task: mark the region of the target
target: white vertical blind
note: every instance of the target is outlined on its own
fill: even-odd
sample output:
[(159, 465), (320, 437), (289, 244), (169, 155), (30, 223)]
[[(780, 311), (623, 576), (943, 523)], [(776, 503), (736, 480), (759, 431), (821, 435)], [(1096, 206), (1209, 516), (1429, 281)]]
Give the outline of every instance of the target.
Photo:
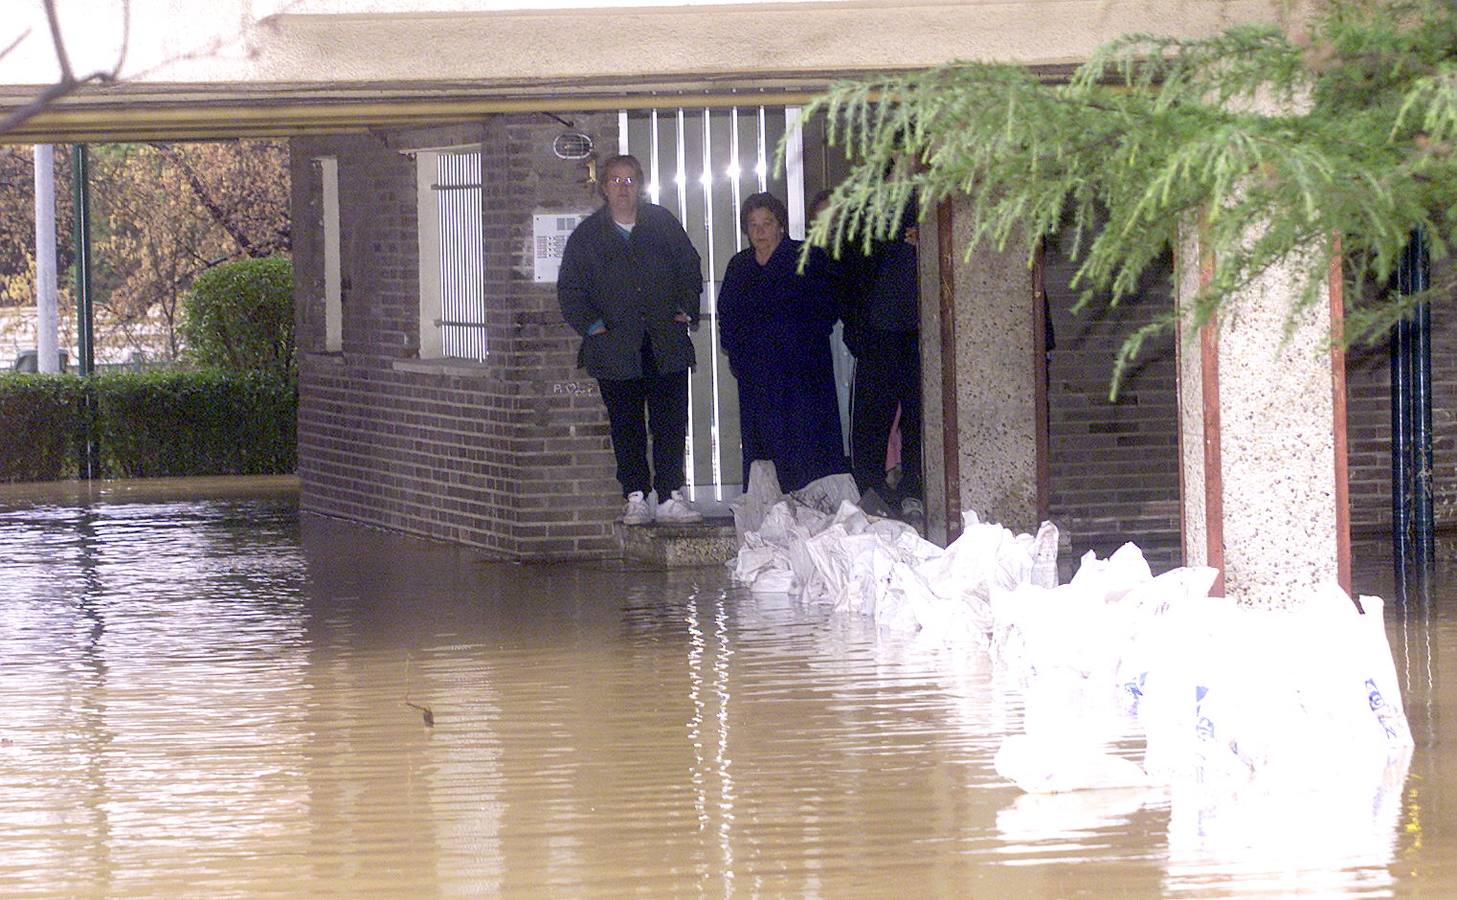
[(479, 152), (443, 153), (438, 156), (436, 190), (440, 229), (441, 334), (443, 356), (484, 361), (487, 354), (485, 311), (482, 219), (481, 156)]
[[(687, 227), (689, 221), (688, 208), (686, 146), (686, 133), (685, 110), (681, 107), (676, 110), (676, 169), (674, 179), (676, 185), (680, 221)], [(688, 475), (686, 487), (690, 500), (697, 500), (697, 485), (692, 473), (696, 473), (695, 456), (695, 426), (693, 381), (690, 377), (688, 388), (688, 404), (690, 412), (687, 427), (685, 455), (685, 468)], [(660, 502), (667, 498), (659, 498)]]
[[(709, 273), (716, 273), (713, 191), (711, 113), (706, 107), (703, 111), (702, 136), (703, 150), (703, 169), (700, 179), (703, 196), (707, 254), (705, 261)], [(720, 397), (719, 356), (716, 283), (711, 274), (705, 284), (709, 327), (711, 391), (714, 399)], [(715, 499), (722, 502), (724, 484), (721, 445), (721, 405), (714, 401), (710, 406), (711, 426), (710, 433), (712, 481)]]
[[(739, 225), (739, 209), (745, 195), (766, 189), (785, 200), (790, 209), (803, 209), (803, 198), (787, 197), (788, 190), (804, 190), (800, 171), (775, 176), (771, 157), (788, 124), (784, 108), (749, 106), (738, 109), (672, 108), (621, 112), (619, 148), (639, 156), (647, 173), (646, 198), (676, 212), (704, 262), (703, 325), (693, 335), (699, 363), (689, 382), (690, 421), (686, 455), (687, 491), (697, 504), (724, 502), (736, 496), (743, 481), (736, 385), (718, 341), (718, 295), (727, 259), (747, 245)], [(799, 153), (787, 163), (796, 170), (803, 166)]]

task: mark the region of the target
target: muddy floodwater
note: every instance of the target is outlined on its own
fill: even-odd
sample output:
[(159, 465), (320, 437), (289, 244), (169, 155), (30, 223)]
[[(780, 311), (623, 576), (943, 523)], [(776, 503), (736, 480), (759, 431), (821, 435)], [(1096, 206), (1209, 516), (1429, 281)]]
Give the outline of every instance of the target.
[[(972, 897), (1031, 896), (1457, 896), (1457, 582), (1444, 578), (1431, 603), (1388, 608), (1388, 632), (1417, 749), (1397, 791), (1350, 828), (1300, 817), (1242, 841), (1178, 826), (1166, 796), (1122, 792), (1026, 797), (995, 774), (991, 760), (1003, 737), (1020, 729), (1020, 706), (977, 651), (949, 650), (780, 596), (753, 596), (733, 586), (723, 570), (637, 571), (619, 564), (517, 566), (486, 561), (470, 551), (300, 514), (292, 481), (260, 479), (0, 488), (0, 895), (354, 895)], [(1363, 588), (1391, 595), (1379, 559), (1362, 561)]]

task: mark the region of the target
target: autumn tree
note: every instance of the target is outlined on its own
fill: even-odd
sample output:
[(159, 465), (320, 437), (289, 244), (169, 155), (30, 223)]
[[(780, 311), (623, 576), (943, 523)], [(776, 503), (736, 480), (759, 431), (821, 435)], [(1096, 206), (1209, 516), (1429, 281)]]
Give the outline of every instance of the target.
[(140, 335), (154, 320), (162, 326), (169, 358), (176, 358), (180, 349), (178, 329), (182, 298), (200, 273), (229, 260), (286, 253), (289, 248), (287, 149), (282, 143), (265, 141), (234, 141), (204, 144), (124, 145), (113, 147), (97, 158), (95, 205), (97, 220), (98, 299), (118, 328), (132, 335), (134, 343), (140, 343)]
[[(271, 142), (231, 142), (217, 145), (95, 146), (92, 219), (99, 303), (98, 343), (107, 344), (107, 328), (116, 328), (134, 345), (142, 344), (147, 315), (161, 317), (170, 356), (177, 355), (176, 320), (179, 298), (197, 272), (229, 259), (288, 250), (286, 148)], [(32, 91), (0, 97), (0, 136), (31, 125), (39, 117), (98, 86), (121, 85), (157, 72), (174, 63), (210, 57), (241, 43), (264, 21), (246, 4), (238, 17), (221, 17), (218, 32), (163, 58), (132, 59), (133, 15), (131, 0), (120, 0), (104, 10), (58, 4), (57, 0), (39, 0), (35, 8), (18, 11), (0, 31), (0, 58), (37, 53), (54, 61), (55, 80)], [(29, 147), (0, 146), (0, 306), (27, 306), (34, 303), (33, 166)], [(73, 306), (70, 288), (72, 256), (69, 165), (58, 153), (58, 246), (63, 317)], [(102, 58), (74, 56), (67, 44), (83, 28), (115, 39), (114, 49)], [(270, 14), (282, 14), (295, 4), (274, 4)]]
[[(34, 179), (34, 153), (30, 146), (0, 146), (0, 307), (34, 304), (33, 277), (23, 274), (34, 269), (35, 211), (33, 191)], [(71, 264), (72, 252), (70, 237), (72, 211), (70, 192), (58, 192), (56, 217), (59, 266), (62, 271)], [(70, 184), (70, 165), (64, 154), (56, 154), (56, 177), (58, 185)]]
[[(269, 141), (230, 141), (204, 144), (137, 145), (131, 144), (97, 145), (92, 153), (93, 294), (98, 310), (98, 338), (102, 344), (116, 344), (153, 353), (160, 338), (166, 358), (178, 358), (180, 302), (197, 274), (233, 259), (288, 254), (290, 243), (286, 144)], [(28, 148), (0, 147), (0, 306), (34, 305), (34, 230), (33, 157)], [(61, 163), (58, 156), (57, 225), (62, 304), (68, 310), (73, 304), (71, 180), (69, 162)]]

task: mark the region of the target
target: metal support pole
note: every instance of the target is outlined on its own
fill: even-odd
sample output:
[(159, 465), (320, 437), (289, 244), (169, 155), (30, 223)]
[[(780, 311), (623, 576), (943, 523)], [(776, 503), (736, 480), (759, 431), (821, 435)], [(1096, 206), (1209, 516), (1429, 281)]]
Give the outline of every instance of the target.
[[(89, 377), (94, 373), (94, 329), (91, 290), (91, 244), (89, 222), (89, 165), (86, 145), (72, 146), (72, 161), (77, 312), (78, 370), (82, 376)], [(79, 473), (83, 479), (99, 478), (98, 448), (89, 425)], [(94, 412), (94, 396), (89, 389), (87, 393), (89, 411)]]
[(1394, 326), (1390, 340), (1391, 456), (1392, 531), (1394, 575), (1399, 600), (1404, 600), (1410, 576), (1410, 514), (1411, 493), (1410, 464), (1409, 347), (1411, 340), (1411, 329), (1409, 320), (1403, 319)]
[[(1430, 597), (1435, 561), (1435, 528), (1432, 484), (1433, 454), (1431, 346), (1431, 306), (1424, 302), (1397, 325), (1391, 348), (1392, 396), (1393, 547), (1399, 599), (1405, 600), (1409, 586), (1417, 586), (1422, 598)], [(1424, 234), (1414, 231), (1397, 273), (1397, 288), (1404, 296), (1418, 294), (1430, 288), (1429, 261)]]
[(54, 157), (54, 145), (40, 144), (34, 147), (35, 262), (36, 266), (35, 286), (37, 313), (37, 371), (43, 373), (57, 373), (61, 371), (60, 351), (58, 338), (59, 326), (56, 237), (56, 207)]
[[(1433, 432), (1430, 304), (1423, 302), (1413, 316), (1412, 368), (1411, 391), (1412, 459), (1414, 556), (1417, 576), (1424, 597), (1430, 594), (1430, 579), (1435, 566), (1435, 533), (1433, 486)], [(1420, 293), (1430, 287), (1429, 261), (1424, 234), (1419, 231), (1414, 233), (1407, 251), (1408, 293)]]
[(94, 367), (94, 346), (93, 307), (91, 293), (91, 248), (89, 218), (89, 165), (86, 145), (72, 145), (73, 189), (75, 228), (76, 287), (78, 312), (77, 332), (78, 346), (78, 368), (81, 375), (92, 375)]

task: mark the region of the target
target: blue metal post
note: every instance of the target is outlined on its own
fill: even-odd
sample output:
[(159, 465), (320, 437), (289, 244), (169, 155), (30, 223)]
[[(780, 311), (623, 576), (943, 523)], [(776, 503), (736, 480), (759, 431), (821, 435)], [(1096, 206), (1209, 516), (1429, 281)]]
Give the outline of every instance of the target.
[[(1399, 599), (1405, 600), (1408, 587), (1417, 586), (1422, 597), (1429, 597), (1435, 562), (1434, 507), (1432, 487), (1433, 456), (1431, 346), (1431, 309), (1425, 301), (1397, 325), (1391, 347), (1392, 393), (1393, 546)], [(1430, 285), (1429, 260), (1423, 233), (1414, 231), (1397, 272), (1397, 290), (1408, 296), (1426, 291)]]
[[(1431, 340), (1431, 309), (1429, 303), (1422, 302), (1413, 316), (1411, 407), (1412, 447), (1411, 478), (1413, 486), (1413, 530), (1416, 573), (1425, 597), (1429, 592), (1430, 578), (1435, 565), (1434, 502), (1432, 485), (1433, 453)], [(1405, 293), (1420, 293), (1430, 287), (1429, 261), (1423, 232), (1416, 231), (1406, 252), (1409, 282)]]
[(1404, 318), (1393, 327), (1390, 343), (1391, 417), (1391, 457), (1392, 529), (1394, 576), (1399, 601), (1404, 601), (1409, 580), (1411, 508), (1410, 449), (1410, 386), (1409, 369), (1411, 330), (1409, 321)]

